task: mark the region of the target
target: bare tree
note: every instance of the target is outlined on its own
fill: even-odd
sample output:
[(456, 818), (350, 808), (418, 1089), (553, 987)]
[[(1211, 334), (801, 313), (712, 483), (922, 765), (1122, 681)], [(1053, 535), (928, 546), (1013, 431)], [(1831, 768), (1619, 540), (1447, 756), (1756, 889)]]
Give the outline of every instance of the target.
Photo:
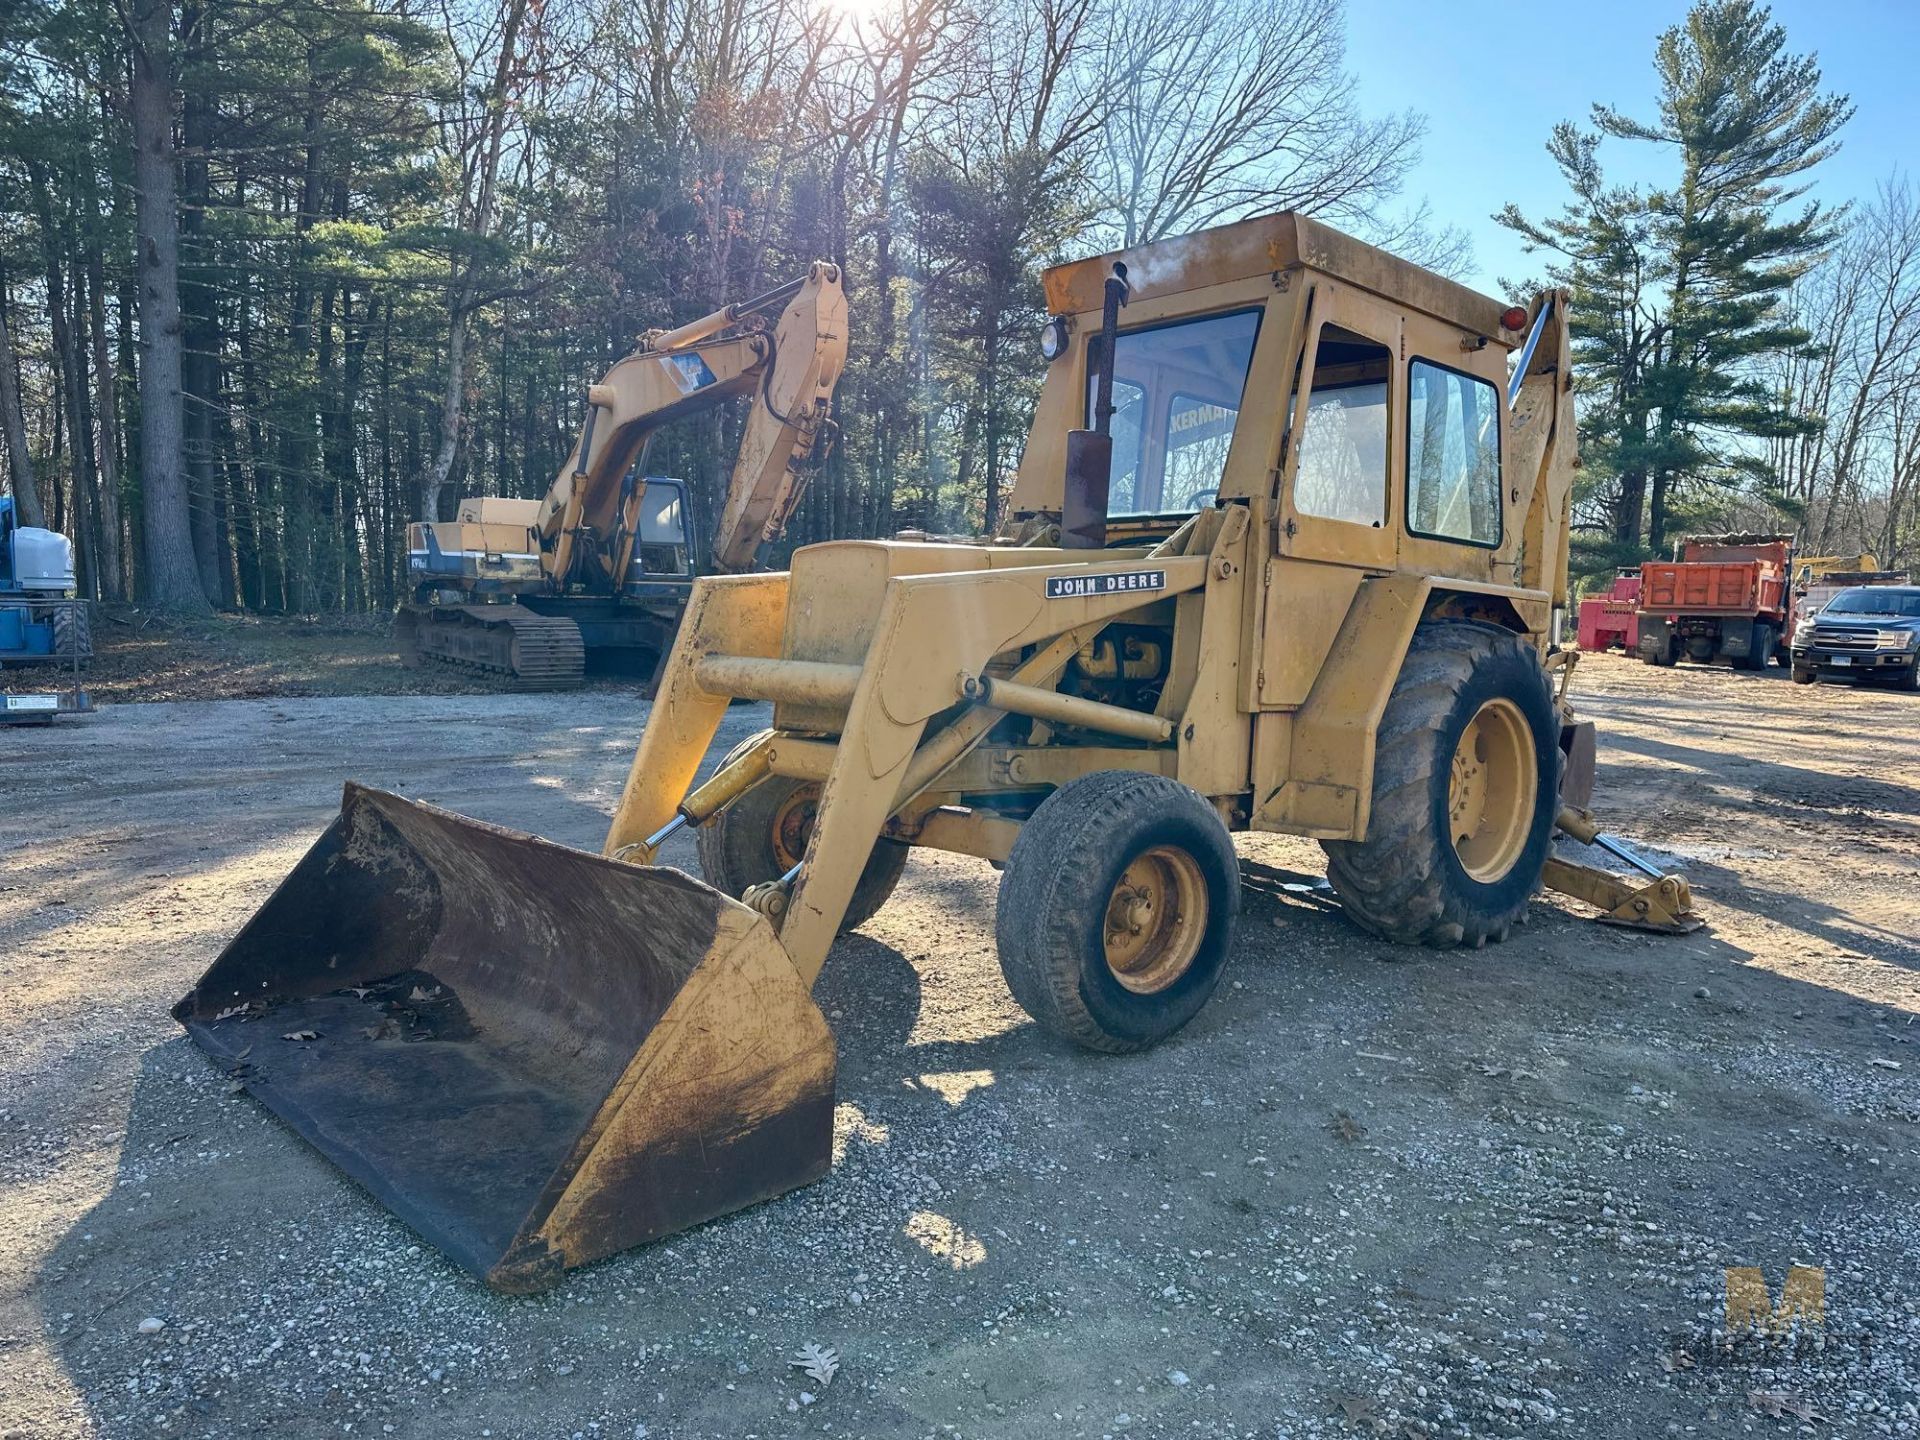
[(1424, 124), (1411, 114), (1364, 119), (1354, 98), (1354, 82), (1344, 69), (1344, 8), (1340, 0), (1117, 0), (1093, 81), (1110, 108), (1093, 161), (1107, 218), (1126, 245), (1144, 243), (1263, 210), (1291, 207), (1352, 225), (1372, 220), (1380, 203), (1394, 194), (1416, 155)]
[(450, 257), (448, 349), (440, 418), (440, 437), (432, 467), (422, 488), (422, 514), (429, 519), (437, 518), (440, 496), (454, 469), (460, 450), (467, 372), (467, 347), (471, 317), (481, 298), (482, 257), (480, 253), (494, 227), (496, 198), (511, 94), (518, 72), (518, 52), (529, 0), (508, 0), (502, 19), (491, 79), (479, 97), (479, 114), (457, 128), (460, 170), (463, 178), (456, 231), (461, 238)]
[(1920, 207), (1905, 180), (1883, 184), (1874, 201), (1859, 210), (1841, 246), (1795, 295), (1797, 318), (1813, 336), (1811, 344), (1780, 359), (1775, 384), (1784, 399), (1799, 411), (1825, 422), (1812, 432), (1776, 442), (1773, 456), (1785, 496), (1801, 513), (1803, 546), (1813, 553), (1877, 547), (1883, 562), (1891, 563), (1910, 547), (1912, 467), (1916, 457), (1915, 417), (1920, 416)]
[(32, 463), (21, 400), (20, 381), (12, 336), (7, 323), (7, 296), (4, 278), (0, 276), (0, 433), (5, 439), (9, 465), (8, 474), (22, 524), (37, 527), (44, 525), (45, 520)]

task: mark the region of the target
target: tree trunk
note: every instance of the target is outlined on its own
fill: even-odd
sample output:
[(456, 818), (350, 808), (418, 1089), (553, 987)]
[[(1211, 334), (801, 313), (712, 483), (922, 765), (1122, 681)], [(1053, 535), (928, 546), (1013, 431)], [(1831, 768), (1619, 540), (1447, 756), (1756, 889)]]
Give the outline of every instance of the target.
[(121, 507), (117, 398), (104, 303), (104, 262), (98, 242), (90, 247), (88, 259), (89, 322), (96, 396), (95, 405), (98, 442), (96, 464), (99, 483), (99, 526), (102, 546), (99, 568), (102, 598), (111, 601), (124, 601), (128, 593), (124, 551), (124, 531)]
[[(97, 545), (87, 498), (94, 485), (91, 472), (92, 434), (84, 366), (74, 332), (75, 318), (85, 312), (80, 296), (72, 291), (61, 262), (72, 250), (54, 208), (45, 165), (29, 159), (28, 172), (39, 224), (46, 291), (46, 306), (72, 467), (71, 514), (63, 524), (73, 543), (80, 594), (97, 595)], [(57, 516), (56, 529), (63, 523)]]
[(187, 486), (183, 468), (181, 320), (178, 287), (178, 224), (172, 130), (171, 0), (131, 0), (132, 68), (130, 114), (135, 153), (136, 243), (142, 357), (139, 372), (147, 598), (158, 608), (210, 615), (210, 599), (200, 584), (194, 553)]
[(1647, 540), (1648, 546), (1656, 556), (1664, 556), (1667, 545), (1667, 527), (1674, 476), (1665, 471), (1657, 471), (1651, 479)]
[(32, 464), (24, 418), (16, 357), (7, 320), (8, 298), (4, 275), (0, 273), (0, 433), (4, 434), (8, 455), (8, 474), (21, 525), (44, 528), (45, 517)]
[[(182, 166), (184, 208), (179, 221), (187, 260), (180, 289), (183, 317), (184, 460), (188, 479), (193, 546), (202, 588), (215, 603), (231, 603), (230, 563), (219, 535), (220, 506), (214, 469), (212, 434), (218, 332), (212, 310), (212, 297), (205, 280), (204, 219), (209, 197), (209, 170), (206, 153), (211, 131), (211, 97), (201, 88), (182, 96), (182, 139), (187, 155)], [(197, 0), (182, 0), (179, 31), (190, 64), (205, 48), (205, 20)]]

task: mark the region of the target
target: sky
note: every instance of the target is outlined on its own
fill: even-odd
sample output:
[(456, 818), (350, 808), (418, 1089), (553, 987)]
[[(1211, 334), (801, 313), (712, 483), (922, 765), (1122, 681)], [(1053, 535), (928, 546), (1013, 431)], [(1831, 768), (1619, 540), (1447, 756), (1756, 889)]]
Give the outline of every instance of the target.
[[(1348, 65), (1358, 80), (1360, 105), (1371, 114), (1410, 108), (1428, 117), (1422, 159), (1407, 179), (1406, 198), (1427, 200), (1437, 222), (1461, 227), (1473, 240), (1474, 266), (1463, 280), (1494, 293), (1502, 277), (1518, 281), (1538, 274), (1541, 257), (1525, 255), (1519, 239), (1488, 218), (1510, 200), (1533, 218), (1559, 213), (1568, 192), (1544, 147), (1552, 126), (1563, 118), (1584, 122), (1595, 102), (1655, 120), (1653, 51), (1657, 35), (1686, 13), (1681, 0), (1548, 0), (1349, 0)], [(1920, 0), (1774, 0), (1772, 10), (1795, 52), (1817, 54), (1827, 90), (1849, 93), (1858, 111), (1840, 134), (1843, 148), (1816, 171), (1815, 195), (1828, 204), (1871, 195), (1897, 169), (1914, 169), (1907, 157), (1920, 126), (1920, 88), (1912, 64), (1920, 52)], [(1607, 139), (1600, 153), (1610, 179), (1659, 183), (1673, 173), (1671, 150), (1645, 143)]]

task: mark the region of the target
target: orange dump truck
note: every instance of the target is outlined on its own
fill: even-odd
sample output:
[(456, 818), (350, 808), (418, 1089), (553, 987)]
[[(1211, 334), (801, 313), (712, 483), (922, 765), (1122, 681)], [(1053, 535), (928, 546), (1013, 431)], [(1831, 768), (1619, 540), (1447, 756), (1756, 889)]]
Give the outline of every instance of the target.
[(1677, 547), (1675, 560), (1649, 562), (1642, 567), (1639, 600), (1637, 647), (1640, 658), (1653, 665), (1672, 665), (1682, 658), (1704, 663), (1725, 659), (1738, 669), (1761, 670), (1772, 657), (1786, 665), (1795, 603), (1791, 589), (1792, 537), (1777, 535), (1690, 536)]

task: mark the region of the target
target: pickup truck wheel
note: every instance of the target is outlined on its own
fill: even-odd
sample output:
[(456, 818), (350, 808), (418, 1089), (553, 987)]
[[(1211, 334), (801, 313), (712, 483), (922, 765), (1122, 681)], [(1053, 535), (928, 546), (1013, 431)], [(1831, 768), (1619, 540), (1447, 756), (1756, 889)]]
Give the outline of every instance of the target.
[[(738, 900), (749, 887), (780, 878), (802, 859), (817, 811), (820, 785), (776, 775), (760, 782), (694, 833), (700, 871), (707, 883)], [(852, 931), (874, 915), (885, 903), (901, 878), (910, 847), (896, 840), (877, 838), (839, 929)], [(731, 762), (760, 738), (755, 735), (726, 756), (721, 766)]]
[(1892, 688), (1906, 692), (1920, 692), (1920, 659), (1909, 665), (1897, 672), (1892, 682)]
[(1519, 636), (1494, 626), (1462, 621), (1429, 621), (1417, 629), (1379, 726), (1369, 830), (1364, 840), (1322, 842), (1329, 859), (1328, 877), (1348, 914), (1362, 928), (1392, 941), (1446, 947), (1505, 939), (1539, 889), (1559, 795), (1559, 723), (1546, 676), (1535, 653)]
[(1816, 672), (1813, 668), (1796, 666), (1791, 669), (1790, 678), (1794, 684), (1803, 685), (1813, 684), (1817, 677)]
[(1084, 776), (1054, 790), (1023, 825), (1006, 864), (997, 903), (996, 944), (1003, 974), (1014, 999), (1043, 1027), (1086, 1048), (1117, 1053), (1143, 1049), (1171, 1035), (1196, 1015), (1218, 985), (1239, 905), (1240, 875), (1230, 836), (1213, 808), (1194, 791), (1164, 776), (1107, 770)]

